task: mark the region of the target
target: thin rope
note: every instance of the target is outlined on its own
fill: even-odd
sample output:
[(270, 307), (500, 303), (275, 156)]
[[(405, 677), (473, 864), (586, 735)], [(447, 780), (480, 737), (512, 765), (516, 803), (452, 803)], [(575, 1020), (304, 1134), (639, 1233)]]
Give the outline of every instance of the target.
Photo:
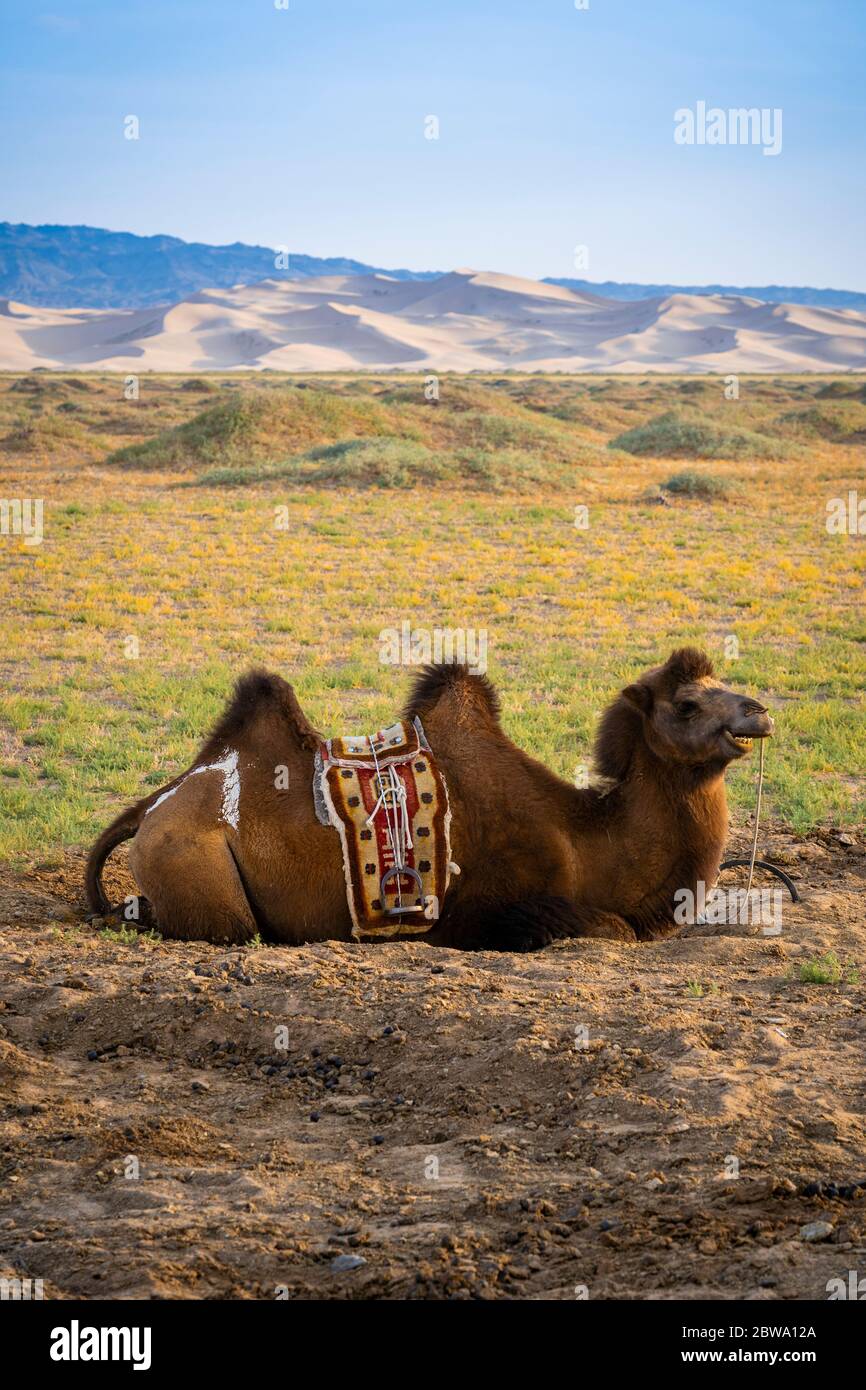
[(760, 744), (759, 767), (753, 836), (749, 869), (749, 875), (747, 891), (747, 898), (751, 890), (753, 879), (756, 856), (764, 774), (764, 763), (765, 741), (762, 737)]
[(387, 766), (388, 782), (384, 780), (377, 756), (373, 735), (369, 735), (369, 740), (379, 788), (379, 797), (367, 821), (367, 825), (371, 826), (381, 806), (385, 811), (387, 831), (394, 859), (394, 864), (398, 871), (395, 879), (398, 909), (403, 907), (401, 881), (402, 871), (405, 867), (405, 851), (413, 848), (408, 817), (406, 787), (392, 765)]

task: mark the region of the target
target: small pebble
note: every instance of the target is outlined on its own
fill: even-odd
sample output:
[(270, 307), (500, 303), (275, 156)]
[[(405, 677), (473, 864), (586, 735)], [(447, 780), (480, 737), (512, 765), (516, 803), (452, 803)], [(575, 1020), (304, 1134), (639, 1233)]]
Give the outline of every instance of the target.
[(806, 1224), (800, 1228), (799, 1235), (801, 1239), (807, 1242), (818, 1242), (826, 1240), (833, 1234), (835, 1228), (832, 1223), (825, 1221), (815, 1221)]
[(330, 1263), (330, 1267), (333, 1272), (340, 1273), (354, 1270), (365, 1265), (366, 1261), (363, 1257), (344, 1253), (335, 1257)]

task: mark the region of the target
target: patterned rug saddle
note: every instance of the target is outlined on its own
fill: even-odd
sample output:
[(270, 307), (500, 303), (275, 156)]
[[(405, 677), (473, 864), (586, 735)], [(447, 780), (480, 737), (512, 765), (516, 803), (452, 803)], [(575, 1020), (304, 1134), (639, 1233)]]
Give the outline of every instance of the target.
[(369, 736), (334, 738), (323, 742), (316, 754), (313, 793), (319, 822), (334, 827), (340, 834), (349, 908), (356, 941), (427, 933), (438, 918), (451, 874), (460, 871), (450, 860), (450, 812), (446, 785), (428, 744), (419, 718), (411, 722), (400, 722)]

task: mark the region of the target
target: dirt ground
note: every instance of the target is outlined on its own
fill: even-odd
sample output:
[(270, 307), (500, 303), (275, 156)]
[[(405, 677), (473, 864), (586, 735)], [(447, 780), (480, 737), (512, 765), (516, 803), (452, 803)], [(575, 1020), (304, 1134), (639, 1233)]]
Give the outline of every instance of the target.
[(223, 949), (199, 944), (109, 940), (83, 918), (80, 857), (70, 856), (61, 868), (2, 875), (0, 938), (0, 1274), (44, 1279), (45, 1298), (196, 1298), (826, 1299), (828, 1280), (866, 1269), (866, 1190), (816, 1193), (809, 1185), (866, 1180), (866, 992), (862, 983), (803, 984), (798, 967), (829, 950), (864, 974), (866, 848), (829, 831), (803, 839), (771, 827), (761, 847), (795, 877), (803, 901), (786, 905), (783, 934), (771, 939), (752, 925), (692, 927), (677, 939), (646, 947), (571, 940), (529, 957), (437, 951), (419, 944)]

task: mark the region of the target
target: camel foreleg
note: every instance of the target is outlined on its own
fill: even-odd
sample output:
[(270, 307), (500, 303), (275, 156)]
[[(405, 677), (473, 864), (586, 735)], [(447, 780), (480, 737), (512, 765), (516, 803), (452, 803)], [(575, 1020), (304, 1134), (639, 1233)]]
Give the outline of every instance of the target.
[(541, 949), (556, 940), (580, 937), (589, 937), (635, 942), (636, 935), (632, 927), (619, 915), (574, 905), (564, 898), (541, 896), (520, 901), (504, 903), (468, 903), (449, 915), (429, 939), (431, 944), (448, 946), (459, 949), (529, 952)]

